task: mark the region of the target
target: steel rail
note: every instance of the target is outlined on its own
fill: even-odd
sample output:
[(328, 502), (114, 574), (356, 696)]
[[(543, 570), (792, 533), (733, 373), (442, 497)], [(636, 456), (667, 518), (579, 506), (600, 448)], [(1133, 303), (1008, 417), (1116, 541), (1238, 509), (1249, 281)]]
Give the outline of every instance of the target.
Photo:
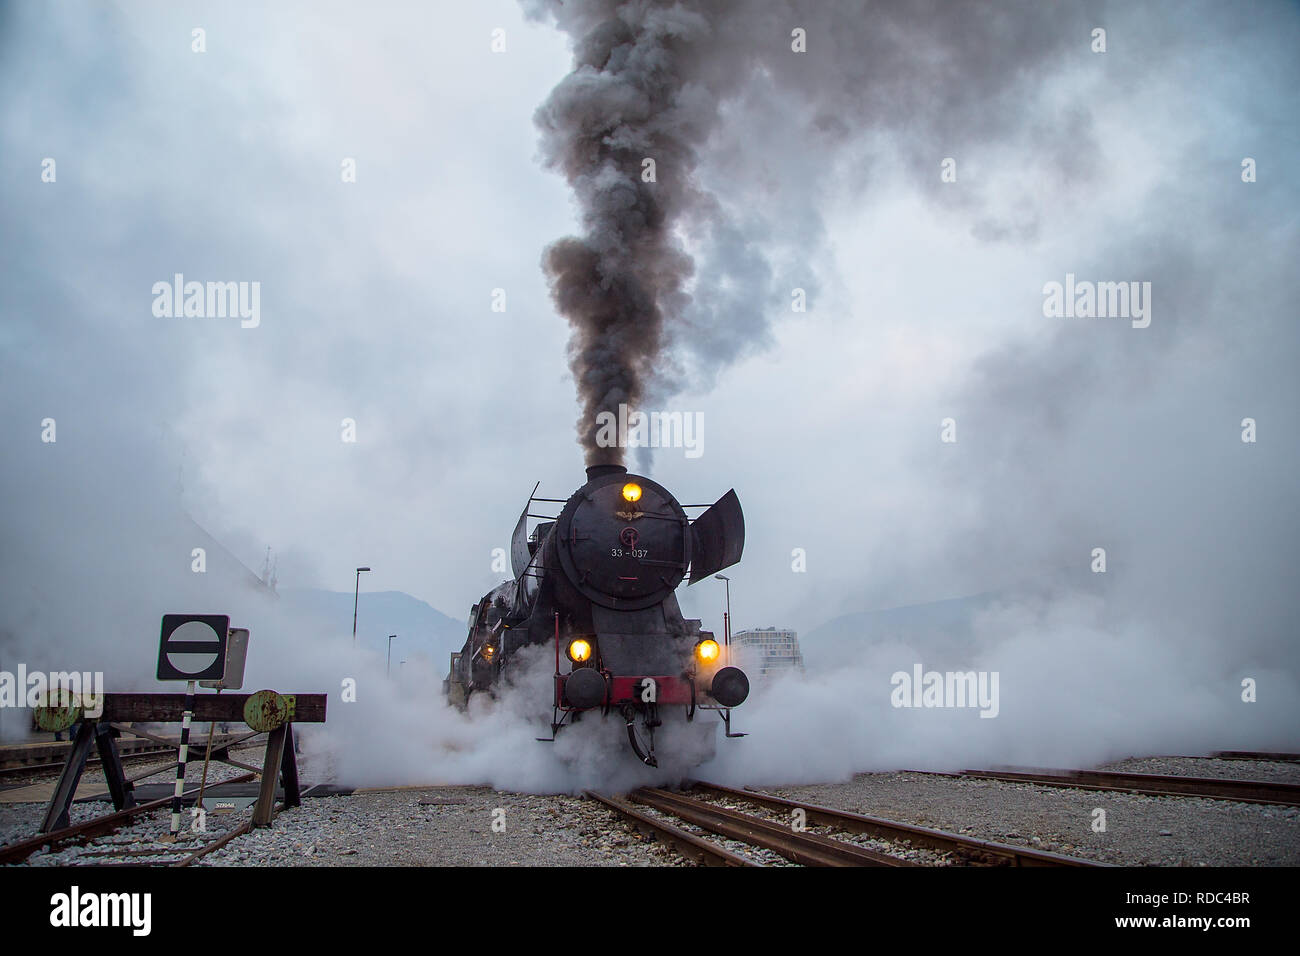
[(1269, 762), (1287, 762), (1291, 763), (1300, 762), (1300, 753), (1241, 751), (1220, 751), (1210, 754), (1212, 758), (1231, 760), (1245, 760)]
[[(6, 774), (62, 768), (66, 762), (66, 756), (71, 747), (59, 748), (56, 753), (39, 754), (30, 760), (23, 754), (32, 753), (32, 748), (22, 745), (0, 746), (0, 774)], [(119, 759), (124, 762), (140, 758), (155, 757), (176, 752), (179, 744), (169, 742), (164, 738), (137, 730), (126, 732), (135, 734), (134, 740), (118, 739)], [(214, 740), (212, 749), (213, 753), (231, 748), (258, 733), (241, 736), (223, 735), (224, 739)], [(95, 766), (101, 764), (101, 758), (95, 755), (87, 757), (86, 766)], [(196, 744), (191, 751), (197, 754), (203, 752), (204, 745)], [(59, 741), (37, 749), (54, 750)], [(148, 745), (136, 741), (151, 741)]]
[(746, 867), (762, 865), (684, 830), (668, 822), (642, 812), (624, 802), (601, 795), (592, 791), (584, 791), (584, 796), (598, 802), (613, 811), (642, 833), (665, 842), (683, 856), (706, 866), (725, 866)]
[(252, 827), (252, 822), (251, 818), (240, 825), (230, 830), (212, 842), (190, 854), (182, 860), (169, 865), (177, 867), (184, 867), (192, 865), (204, 856), (221, 848), (234, 839), (251, 831)]
[[(19, 759), (7, 757), (0, 749), (0, 774), (13, 774), (28, 771), (38, 771), (63, 768), (67, 760), (63, 758), (40, 762), (23, 762)], [(119, 757), (124, 763), (137, 758), (156, 757), (176, 752), (176, 747), (165, 748), (160, 746), (146, 749), (138, 749), (121, 753)], [(97, 756), (89, 756), (86, 762), (87, 767), (101, 764), (101, 759)]]
[(776, 852), (793, 862), (808, 866), (914, 866), (910, 861), (821, 835), (793, 830), (790, 825), (780, 824), (698, 799), (656, 788), (643, 788), (630, 794), (631, 800), (674, 815), (685, 821), (723, 836)]
[(693, 787), (783, 812), (804, 811), (807, 822), (870, 835), (893, 841), (906, 841), (913, 845), (946, 852), (955, 852), (975, 861), (998, 865), (1021, 866), (1106, 866), (1106, 864), (1056, 853), (979, 839), (935, 829), (783, 798), (753, 790), (743, 790), (696, 780)]
[(1300, 785), (1282, 782), (1103, 771), (1063, 770), (1050, 769), (1038, 770), (1025, 768), (1020, 770), (964, 770), (955, 776), (1037, 784), (1047, 786), (1093, 790), (1134, 792), (1146, 795), (1196, 797), (1258, 804), (1300, 806)]
[[(19, 842), (0, 846), (0, 864), (8, 864), (21, 862), (46, 845), (50, 846), (73, 839), (85, 840), (115, 832), (135, 817), (152, 810), (170, 807), (173, 796), (170, 795), (144, 803), (58, 830), (47, 832)], [(220, 782), (224, 784), (245, 782), (259, 775), (254, 773), (248, 773)], [(198, 786), (185, 790), (182, 796), (197, 795)]]

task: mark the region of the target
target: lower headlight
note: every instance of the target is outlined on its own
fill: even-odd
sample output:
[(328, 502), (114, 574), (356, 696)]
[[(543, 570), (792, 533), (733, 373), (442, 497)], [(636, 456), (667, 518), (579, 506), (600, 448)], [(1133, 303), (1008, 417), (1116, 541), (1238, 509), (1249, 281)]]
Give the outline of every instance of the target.
[(567, 654), (572, 661), (580, 663), (586, 661), (591, 657), (592, 649), (591, 643), (582, 638), (575, 638), (568, 646)]
[(582, 667), (576, 669), (564, 679), (564, 701), (570, 708), (585, 709), (595, 707), (601, 704), (607, 697), (606, 681), (603, 675), (594, 668)]
[(707, 639), (699, 641), (695, 647), (695, 654), (697, 659), (701, 664), (708, 665), (715, 663), (719, 660), (720, 654), (720, 646), (715, 640)]
[(747, 697), (750, 689), (748, 679), (739, 668), (728, 666), (721, 669), (714, 675), (709, 692), (712, 697), (725, 707), (732, 707), (739, 706)]

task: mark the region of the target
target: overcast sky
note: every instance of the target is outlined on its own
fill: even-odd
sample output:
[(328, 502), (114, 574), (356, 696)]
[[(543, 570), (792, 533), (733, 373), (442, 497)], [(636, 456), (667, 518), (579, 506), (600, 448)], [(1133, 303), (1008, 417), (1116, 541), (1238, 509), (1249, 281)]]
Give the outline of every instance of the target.
[[(787, 625), (805, 632), (842, 613), (1016, 587), (1096, 594), (1092, 549), (1108, 549), (1107, 617), (1152, 628), (1165, 649), (1193, 643), (1225, 673), (1257, 664), (1296, 674), (1297, 543), (1297, 110), (1300, 15), (1293, 4), (1122, 4), (1025, 15), (925, 4), (869, 15), (827, 5), (768, 5), (718, 44), (764, 43), (764, 63), (722, 103), (723, 120), (700, 149), (699, 183), (719, 204), (718, 232), (694, 236), (697, 307), (682, 314), (670, 363), (681, 390), (656, 396), (660, 407), (703, 416), (703, 455), (657, 451), (651, 473), (686, 502), (709, 502), (735, 486), (748, 521), (745, 559), (732, 573), (736, 626)], [(565, 497), (584, 481), (566, 324), (553, 308), (539, 261), (546, 245), (578, 229), (567, 182), (540, 164), (534, 112), (572, 65), (567, 35), (503, 0), (468, 4), (7, 4), (0, 13), (0, 194), (4, 208), (0, 341), (4, 626), (12, 635), (102, 573), (126, 596), (162, 572), (140, 558), (145, 514), (172, 494), (250, 567), (275, 550), (281, 585), (348, 590), (357, 564), (373, 567), (365, 588), (406, 591), (457, 617), (501, 577), (490, 566), (535, 481), (549, 497)], [(155, 316), (153, 283), (186, 280), (260, 282), (260, 321)], [(1151, 320), (1045, 317), (1043, 286), (1078, 280), (1151, 282)], [(720, 628), (721, 585), (693, 588), (684, 607)], [(738, 287), (715, 327), (701, 328), (699, 303)], [(123, 539), (103, 540), (84, 514), (111, 512)], [(791, 27), (808, 28), (808, 53), (789, 52)], [(793, 287), (808, 290), (808, 312), (791, 312)], [(57, 420), (57, 444), (40, 441), (44, 418)], [(957, 182), (940, 181), (944, 158), (956, 159)], [(1246, 417), (1257, 420), (1257, 443), (1241, 442)], [(1092, 51), (1094, 26), (1106, 28), (1106, 53)], [(957, 442), (940, 441), (943, 419), (955, 419)], [(356, 443), (341, 441), (344, 418), (356, 420)], [(42, 182), (43, 159), (56, 160), (56, 182)], [(492, 311), (493, 289), (505, 289), (506, 311)]]

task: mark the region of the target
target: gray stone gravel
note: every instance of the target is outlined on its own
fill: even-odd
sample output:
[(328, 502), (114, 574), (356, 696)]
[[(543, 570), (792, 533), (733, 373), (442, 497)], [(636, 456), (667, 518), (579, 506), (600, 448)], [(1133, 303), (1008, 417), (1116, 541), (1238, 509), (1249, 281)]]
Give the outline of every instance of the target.
[[(535, 796), (497, 792), (485, 787), (442, 787), (432, 789), (360, 792), (351, 795), (304, 799), (301, 806), (278, 814), (273, 826), (236, 837), (226, 846), (202, 858), (201, 866), (344, 866), (371, 865), (425, 866), (504, 865), (559, 866), (691, 866), (669, 848), (646, 838), (591, 801), (565, 796)], [(170, 828), (170, 813), (162, 809), (144, 816), (127, 828), (89, 844), (36, 853), (24, 865), (60, 865), (109, 862), (126, 858), (101, 855), (111, 847), (152, 853), (130, 856), (133, 862), (167, 863), (180, 859), (248, 819), (250, 810), (230, 815), (208, 814), (206, 834), (183, 833), (179, 844), (160, 842)], [(6, 831), (16, 840), (32, 835), (44, 808), (30, 803), (6, 808)], [(78, 804), (72, 811), (74, 823), (107, 812), (103, 804)]]
[[(219, 836), (234, 821), (237, 826), (248, 814), (206, 814), (204, 834), (190, 834), (192, 818), (187, 809), (182, 818), (182, 840), (175, 844), (158, 843), (157, 838), (170, 834), (170, 810), (160, 810), (143, 815), (128, 828), (80, 846), (63, 847), (53, 854), (44, 849), (32, 855), (23, 865), (65, 865), (83, 860), (109, 862), (113, 858), (96, 855), (102, 850), (115, 847), (134, 850), (173, 850), (170, 854), (147, 854), (149, 860), (160, 862), (177, 859)], [(0, 845), (25, 840), (35, 834), (45, 812), (45, 805), (36, 803), (0, 804)], [(160, 760), (142, 764), (138, 762), (126, 770), (129, 777), (157, 768), (159, 774), (136, 781), (137, 786), (147, 783), (171, 784), (175, 778), (175, 761)], [(71, 823), (76, 824), (112, 812), (111, 802), (93, 801), (74, 803), (69, 813)], [(209, 785), (243, 775), (248, 771), (214, 762), (209, 765), (206, 778)], [(186, 764), (186, 788), (197, 787), (203, 775), (202, 761)], [(57, 779), (57, 773), (42, 771), (25, 782)], [(87, 768), (82, 780), (103, 780), (98, 768)], [(144, 854), (131, 857), (136, 862), (144, 862)]]
[(1159, 756), (1161, 757), (1129, 758), (1096, 768), (1109, 771), (1264, 781), (1270, 782), (1300, 784), (1300, 764), (1283, 762)]
[(203, 860), (210, 865), (273, 865), (340, 866), (371, 865), (435, 866), (518, 865), (543, 866), (647, 866), (684, 864), (675, 852), (618, 822), (612, 813), (592, 801), (566, 796), (536, 796), (498, 792), (486, 787), (441, 787), (427, 790), (405, 790), (305, 799), (302, 806), (277, 816), (274, 827), (243, 835)]
[[(25, 804), (0, 804), (0, 846), (25, 840), (35, 834), (44, 814), (45, 806), (38, 804)], [(91, 804), (74, 804), (70, 811), (70, 821), (74, 824), (105, 814), (107, 805), (92, 802)]]
[[(764, 789), (783, 796), (989, 839), (1119, 864), (1146, 865), (1300, 865), (1300, 809), (1181, 797), (1152, 797), (900, 772), (859, 775), (846, 782)], [(693, 866), (667, 847), (638, 833), (601, 805), (576, 797), (503, 793), (484, 787), (440, 787), (367, 792), (304, 800), (302, 806), (278, 815), (273, 827), (237, 837), (223, 849), (205, 857), (200, 865), (230, 866), (481, 865), (602, 866)], [(159, 842), (169, 829), (169, 813), (159, 810), (125, 830), (87, 845), (33, 855), (29, 865), (106, 862), (119, 858), (93, 855), (117, 848), (165, 853), (130, 857), (135, 862), (167, 862), (193, 850), (248, 818), (246, 810), (230, 815), (210, 814), (205, 835), (184, 834), (180, 845)], [(1104, 769), (1299, 782), (1300, 772), (1291, 764), (1153, 756), (1120, 761)], [(33, 834), (44, 809), (36, 804), (0, 804), (0, 845)], [(954, 863), (945, 855), (862, 836), (809, 828), (931, 866)], [(776, 854), (713, 836), (671, 817), (677, 825), (768, 865), (791, 865)], [(73, 805), (74, 823), (107, 812), (106, 803)], [(789, 822), (751, 804), (720, 801), (745, 812)], [(244, 771), (215, 764), (208, 771), (212, 782)], [(1096, 809), (1106, 811), (1106, 832), (1093, 831)], [(190, 765), (187, 781), (196, 785), (202, 765)]]
[[(1155, 797), (899, 772), (858, 775), (843, 783), (760, 789), (789, 798), (1019, 845), (1117, 864), (1138, 865), (1300, 865), (1300, 808), (1268, 806), (1186, 797)], [(1093, 832), (1096, 809), (1105, 810), (1106, 832)]]
[(706, 840), (741, 857), (763, 866), (793, 866), (797, 865), (773, 851), (716, 834), (676, 816), (642, 804), (636, 804), (635, 807), (639, 812), (672, 825), (685, 832)]
[[(807, 826), (803, 832), (825, 836), (921, 865), (938, 866), (956, 865), (964, 862), (951, 853), (938, 851), (927, 847), (916, 847), (902, 841), (892, 841), (865, 834), (849, 832), (826, 826)], [(747, 802), (706, 792), (697, 792), (691, 796), (785, 826), (791, 826), (791, 815)], [(782, 863), (789, 863), (775, 854), (770, 854)]]

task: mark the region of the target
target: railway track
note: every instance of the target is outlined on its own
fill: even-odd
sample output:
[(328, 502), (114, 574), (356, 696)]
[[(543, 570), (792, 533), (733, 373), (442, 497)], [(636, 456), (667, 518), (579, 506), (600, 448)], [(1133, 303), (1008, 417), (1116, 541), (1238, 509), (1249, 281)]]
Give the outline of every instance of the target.
[[(123, 865), (108, 861), (106, 856), (138, 861), (127, 865), (142, 865), (147, 857), (175, 856), (199, 858), (218, 846), (191, 845), (181, 842), (165, 849), (133, 847), (129, 844), (114, 844), (102, 841), (154, 811), (170, 811), (172, 796), (168, 796), (20, 841), (0, 846), (0, 865), (21, 863), (47, 846), (51, 851), (64, 845), (94, 844), (95, 848), (85, 855), (97, 865)], [(250, 772), (222, 782), (229, 784), (244, 782), (256, 778), (258, 774)], [(186, 796), (196, 795), (200, 787), (196, 786), (183, 791)], [(211, 842), (215, 843), (235, 835), (228, 831)], [(68, 865), (78, 865), (76, 860)]]
[[(66, 741), (53, 741), (43, 743), (0, 746), (0, 778), (62, 768), (71, 749), (71, 743)], [(164, 738), (143, 736), (134, 738), (119, 738), (117, 742), (120, 758), (124, 763), (143, 758), (164, 756), (176, 753), (180, 742)], [(213, 739), (212, 751), (226, 750), (251, 738), (253, 734), (238, 735), (224, 734)], [(201, 759), (206, 745), (205, 741), (196, 739), (191, 745), (190, 753)], [(93, 755), (87, 759), (87, 767), (100, 766), (100, 757)]]
[(1212, 758), (1231, 760), (1296, 763), (1300, 763), (1300, 754), (1295, 753), (1277, 752), (1231, 751), (1220, 751), (1210, 754)]
[[(667, 842), (686, 857), (706, 865), (754, 866), (764, 865), (683, 828), (681, 824), (775, 854), (794, 864), (816, 866), (921, 866), (900, 854), (922, 848), (945, 856), (945, 862), (999, 866), (1099, 866), (1103, 864), (1044, 851), (981, 840), (975, 838), (750, 791), (697, 781), (689, 794), (645, 787), (622, 798), (605, 797), (588, 791), (587, 796), (602, 803), (639, 830)], [(894, 851), (872, 848), (802, 827), (861, 835), (883, 843)], [(761, 811), (753, 814), (727, 805), (739, 803)], [(798, 818), (803, 827), (793, 825)]]
[[(0, 778), (21, 776), (30, 773), (45, 771), (61, 770), (64, 764), (62, 759), (40, 762), (6, 762), (0, 756)], [(150, 757), (154, 758), (174, 756), (177, 749), (159, 746), (121, 754), (120, 758), (124, 764)], [(85, 765), (89, 768), (95, 768), (101, 765), (100, 757), (90, 757)]]
[(964, 770), (959, 773), (935, 775), (1029, 783), (1046, 786), (1104, 791), (1119, 791), (1158, 796), (1186, 796), (1260, 804), (1300, 806), (1300, 784), (1265, 781), (1101, 771), (1038, 769), (1017, 770)]
[(622, 798), (608, 797), (592, 791), (585, 791), (584, 795), (610, 809), (644, 835), (658, 839), (672, 847), (683, 856), (705, 866), (724, 866), (747, 867), (760, 865), (715, 843), (687, 831), (671, 823), (641, 811)]

